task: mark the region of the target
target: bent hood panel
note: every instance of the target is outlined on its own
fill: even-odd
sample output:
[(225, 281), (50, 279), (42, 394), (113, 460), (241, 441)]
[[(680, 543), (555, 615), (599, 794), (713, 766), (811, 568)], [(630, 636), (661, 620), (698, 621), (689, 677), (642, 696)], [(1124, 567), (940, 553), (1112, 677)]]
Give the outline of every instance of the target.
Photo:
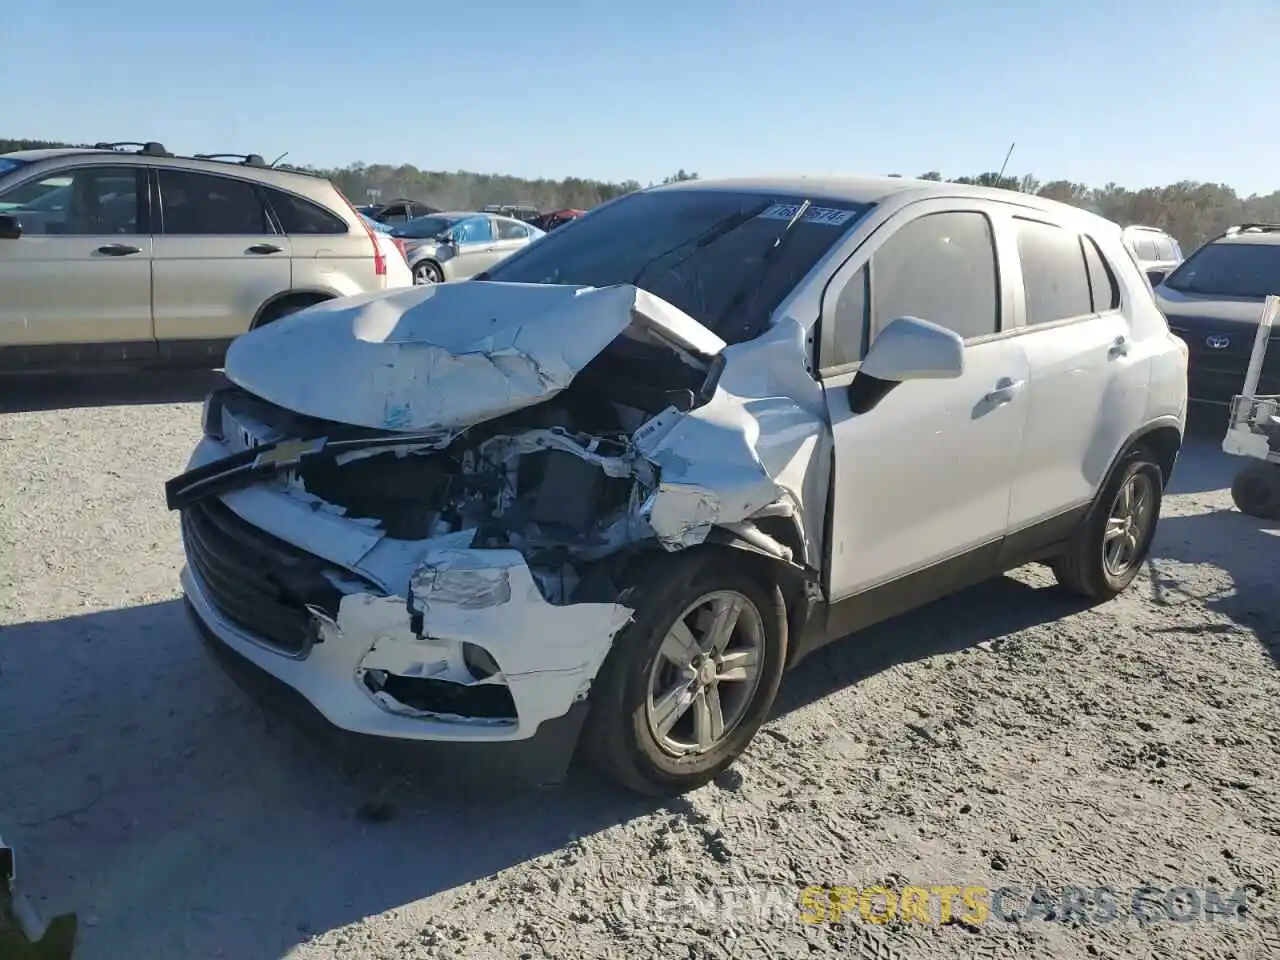
[(672, 305), (628, 284), (599, 288), (554, 285), (463, 282), (409, 288), (326, 302), (239, 337), (228, 350), (224, 371), (229, 380), (269, 402), (307, 416), (374, 429), (413, 432), (461, 429), (546, 400), (565, 389), (579, 372), (632, 324), (695, 353), (714, 354), (724, 342)]

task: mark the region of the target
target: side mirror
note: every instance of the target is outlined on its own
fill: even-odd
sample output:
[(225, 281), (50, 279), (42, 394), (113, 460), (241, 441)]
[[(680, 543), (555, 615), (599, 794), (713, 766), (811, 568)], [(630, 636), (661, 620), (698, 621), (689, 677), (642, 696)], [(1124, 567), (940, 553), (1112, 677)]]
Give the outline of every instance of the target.
[(1169, 273), (1167, 269), (1148, 269), (1146, 273), (1148, 280), (1153, 288), (1158, 286), (1165, 280)]
[(21, 238), (22, 234), (22, 226), (20, 221), (15, 217), (10, 215), (0, 214), (0, 240), (16, 240)]
[(964, 341), (957, 333), (941, 326), (915, 317), (902, 317), (893, 321), (879, 334), (859, 369), (859, 374), (893, 383), (922, 379), (950, 379), (960, 377), (965, 371)]

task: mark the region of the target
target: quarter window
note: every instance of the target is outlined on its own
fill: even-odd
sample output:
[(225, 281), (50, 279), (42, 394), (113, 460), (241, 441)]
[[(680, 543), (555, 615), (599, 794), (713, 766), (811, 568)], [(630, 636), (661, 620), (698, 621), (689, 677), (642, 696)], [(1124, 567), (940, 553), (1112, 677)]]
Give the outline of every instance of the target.
[(158, 172), (164, 233), (174, 235), (210, 235), (253, 236), (271, 233), (266, 221), (265, 210), (254, 185), (248, 182), (210, 175), (176, 170), (165, 169)]
[(1102, 312), (1118, 309), (1120, 305), (1119, 288), (1111, 268), (1092, 237), (1082, 236), (1084, 250), (1092, 299), (1093, 312)]
[(288, 235), (329, 235), (346, 233), (348, 228), (344, 221), (316, 204), (286, 192), (268, 188), (266, 192), (273, 211), (284, 233)]
[(911, 316), (941, 325), (968, 339), (991, 335), (1000, 329), (999, 287), (992, 229), (988, 218), (979, 212), (954, 211), (925, 215), (902, 226), (871, 258), (872, 342), (875, 335), (895, 319)]
[(1079, 233), (1049, 224), (1015, 217), (1019, 258), (1021, 263), (1026, 302), (1026, 323), (1033, 325), (1088, 315), (1093, 312), (1089, 276)]

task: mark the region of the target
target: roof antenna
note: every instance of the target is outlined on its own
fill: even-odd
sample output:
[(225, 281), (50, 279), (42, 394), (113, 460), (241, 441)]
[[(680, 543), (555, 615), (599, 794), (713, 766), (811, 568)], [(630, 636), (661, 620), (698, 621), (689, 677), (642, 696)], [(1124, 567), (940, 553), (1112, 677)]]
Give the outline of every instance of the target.
[(998, 179), (1002, 180), (1009, 160), (1016, 145), (1016, 141), (1010, 143), (1010, 145), (998, 174)]
[(271, 169), (275, 167), (288, 155), (288, 151), (286, 151), (278, 156), (270, 165)]

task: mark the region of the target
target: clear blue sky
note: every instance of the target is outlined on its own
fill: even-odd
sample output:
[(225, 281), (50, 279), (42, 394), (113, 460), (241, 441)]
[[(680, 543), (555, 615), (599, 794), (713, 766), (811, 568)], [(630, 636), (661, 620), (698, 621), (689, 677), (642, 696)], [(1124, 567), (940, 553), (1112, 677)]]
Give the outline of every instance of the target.
[(1246, 193), (1280, 189), (1280, 0), (924, 0), (870, 4), (847, 0), (596, 0), (485, 0), (405, 3), (374, 0), (0, 0), (0, 135), (69, 140), (158, 139), (180, 152), (254, 152), (328, 166), (360, 160), (536, 176), (655, 180), (681, 167), (707, 176), (778, 172), (942, 173), (953, 176), (998, 168), (1010, 141), (1017, 141), (1011, 172), (1135, 187), (1187, 179), (1223, 181)]

